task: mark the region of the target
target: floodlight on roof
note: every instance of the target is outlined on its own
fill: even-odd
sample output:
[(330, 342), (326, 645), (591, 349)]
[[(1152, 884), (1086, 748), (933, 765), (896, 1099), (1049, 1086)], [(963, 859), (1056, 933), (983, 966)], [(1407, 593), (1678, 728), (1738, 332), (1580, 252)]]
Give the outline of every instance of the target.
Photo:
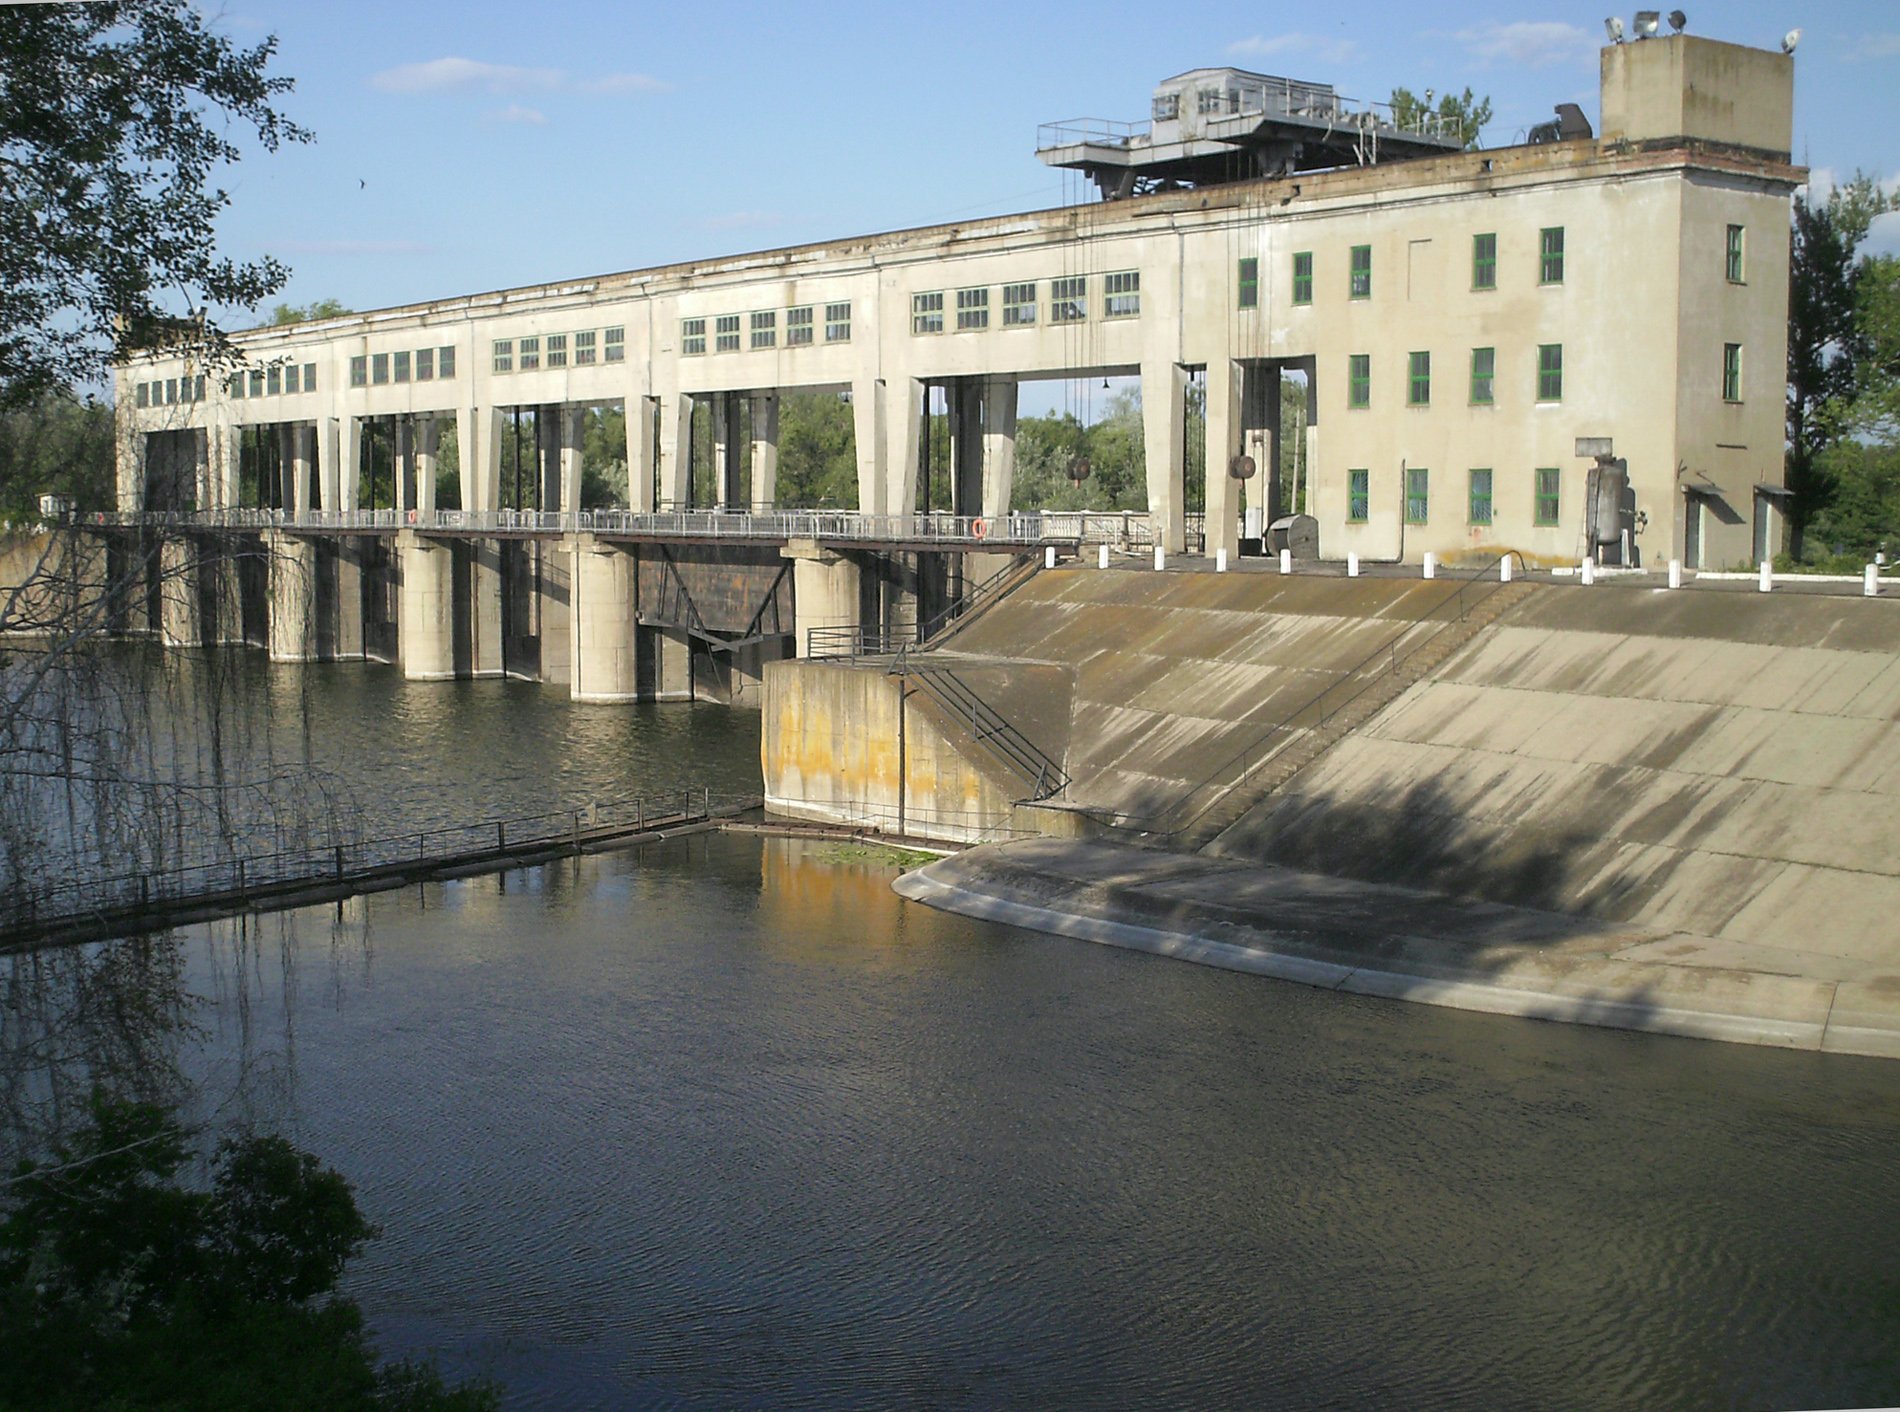
[(1611, 16), (1604, 19), (1604, 25), (1609, 38), (1615, 43), (1621, 43), (1624, 36), (1624, 30), (1623, 21), (1618, 16)]
[(1633, 27), (1639, 40), (1653, 37), (1658, 33), (1660, 22), (1660, 12), (1653, 10), (1638, 10), (1633, 19)]
[(1782, 40), (1782, 49), (1785, 54), (1792, 55), (1802, 35), (1802, 30), (1798, 27), (1789, 31)]
[(1683, 10), (1677, 9), (1669, 12), (1667, 19), (1673, 31), (1680, 34), (1686, 28), (1687, 18)]

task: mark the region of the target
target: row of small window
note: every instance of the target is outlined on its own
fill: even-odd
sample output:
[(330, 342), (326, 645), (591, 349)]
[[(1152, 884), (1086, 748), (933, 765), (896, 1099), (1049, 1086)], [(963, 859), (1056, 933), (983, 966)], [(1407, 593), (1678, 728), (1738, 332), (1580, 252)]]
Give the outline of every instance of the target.
[[(1089, 317), (1088, 275), (1055, 278), (1049, 282), (1048, 323), (1055, 324), (1081, 323)], [(1110, 319), (1137, 317), (1140, 312), (1140, 277), (1138, 271), (1121, 271), (1103, 275), (1101, 318)], [(1005, 284), (1001, 288), (1000, 315), (1002, 328), (1035, 326), (1040, 308), (1038, 282)], [(955, 327), (957, 331), (985, 330), (991, 326), (991, 288), (979, 287), (955, 290)], [(940, 334), (946, 330), (946, 294), (942, 290), (912, 295), (912, 331), (914, 335)]]
[(134, 390), (136, 406), (140, 408), (203, 401), (205, 396), (206, 378), (202, 375), (138, 383)]
[[(1539, 282), (1545, 285), (1563, 284), (1565, 264), (1564, 227), (1550, 227), (1540, 231)], [(1494, 232), (1473, 235), (1472, 286), (1474, 290), (1491, 290), (1497, 288), (1497, 237)], [(1363, 300), (1372, 297), (1372, 248), (1369, 244), (1350, 247), (1348, 291), (1350, 299)], [(1314, 295), (1314, 252), (1304, 250), (1293, 255), (1291, 302), (1295, 305), (1312, 304)], [(1244, 309), (1259, 307), (1259, 258), (1250, 257), (1238, 260), (1237, 306)]]
[[(1560, 520), (1561, 503), (1560, 490), (1561, 477), (1559, 468), (1537, 468), (1534, 472), (1533, 499), (1533, 525), (1556, 526)], [(1489, 468), (1468, 471), (1467, 522), (1474, 526), (1490, 526), (1494, 520), (1494, 472)], [(1420, 525), (1428, 523), (1430, 508), (1430, 470), (1423, 467), (1406, 467), (1404, 474), (1405, 522)], [(1369, 469), (1352, 469), (1347, 472), (1348, 510), (1348, 523), (1366, 523), (1371, 505)]]
[(315, 363), (299, 364), (271, 364), (267, 368), (236, 372), (227, 381), (227, 392), (231, 398), (240, 399), (315, 391), (317, 387), (317, 369)]
[[(755, 351), (779, 347), (779, 310), (713, 316), (713, 351), (718, 353), (739, 352), (744, 345)], [(815, 306), (800, 306), (784, 310), (784, 347), (812, 346), (816, 340)], [(829, 344), (851, 341), (852, 307), (849, 301), (823, 305), (824, 341)], [(686, 356), (704, 355), (708, 350), (706, 316), (681, 320), (681, 353)], [(749, 333), (749, 346), (741, 342)]]
[[(1470, 355), (1468, 401), (1473, 406), (1492, 406), (1495, 399), (1496, 351), (1493, 347), (1473, 348)], [(1563, 394), (1563, 344), (1538, 345), (1536, 396), (1537, 402), (1561, 402)], [(1413, 407), (1430, 406), (1432, 390), (1432, 361), (1430, 351), (1412, 351), (1408, 356), (1406, 405)], [(1346, 403), (1351, 410), (1371, 407), (1370, 354), (1349, 354)]]
[(353, 356), (350, 361), (350, 387), (451, 379), (455, 376), (456, 354), (453, 346), (416, 350), (413, 355), (407, 351)]
[(518, 370), (524, 372), (564, 368), (572, 366), (592, 366), (598, 363), (619, 363), (625, 361), (625, 342), (624, 325), (598, 331), (579, 331), (572, 334), (554, 334), (494, 340), (492, 346), (493, 372), (500, 374)]

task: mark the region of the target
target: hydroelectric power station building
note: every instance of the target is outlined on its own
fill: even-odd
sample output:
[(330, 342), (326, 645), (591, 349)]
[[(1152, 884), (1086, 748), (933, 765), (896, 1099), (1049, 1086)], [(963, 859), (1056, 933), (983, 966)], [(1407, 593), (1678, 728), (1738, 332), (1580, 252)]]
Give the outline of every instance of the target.
[[(1205, 552), (1237, 545), (1247, 498), (1269, 518), (1290, 508), (1293, 486), (1280, 484), (1278, 390), (1283, 369), (1310, 379), (1306, 499), (1324, 557), (1415, 560), (1520, 551), (1534, 562), (1572, 562), (1594, 553), (1718, 568), (1771, 552), (1779, 539), (1790, 197), (1804, 173), (1791, 163), (1792, 58), (1683, 33), (1603, 49), (1599, 132), (1574, 113), (1524, 145), (1470, 152), (1425, 126), (1349, 109), (1327, 87), (1204, 69), (1162, 84), (1148, 125), (1076, 124), (1045, 129), (1043, 159), (1089, 174), (1110, 200), (447, 299), (238, 335), (247, 368), (233, 377), (159, 355), (120, 368), (120, 508), (236, 508), (240, 433), (273, 428), (285, 471), (267, 494), (286, 519), (379, 506), (424, 526), (435, 518), (433, 458), (445, 424), (458, 431), (461, 509), (574, 510), (579, 486), (579, 409), (608, 403), (626, 408), (627, 504), (636, 511), (689, 503), (691, 408), (712, 403), (723, 506), (773, 506), (777, 394), (788, 389), (848, 389), (855, 419), (859, 511), (893, 516), (916, 511), (927, 390), (941, 388), (952, 419), (954, 508), (966, 516), (1010, 511), (1017, 391), (1023, 380), (1138, 376), (1144, 412), (1149, 509), (1157, 543), (1187, 548), (1185, 397), (1192, 378), (1205, 378)], [(504, 483), (504, 417), (534, 408), (543, 462)], [(375, 426), (396, 449), (394, 485), (365, 484), (364, 437)], [(1610, 495), (1587, 496), (1599, 459), (1627, 470)]]

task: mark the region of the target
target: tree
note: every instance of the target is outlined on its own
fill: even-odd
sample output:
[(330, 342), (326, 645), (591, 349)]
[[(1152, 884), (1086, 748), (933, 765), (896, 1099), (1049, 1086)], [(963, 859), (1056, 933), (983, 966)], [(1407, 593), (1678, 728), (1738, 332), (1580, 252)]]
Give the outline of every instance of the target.
[(1431, 102), (1431, 90), (1423, 100), (1402, 85), (1391, 92), (1390, 103), (1396, 124), (1403, 129), (1415, 129), (1426, 116), (1434, 116), (1446, 123), (1467, 150), (1476, 148), (1481, 131), (1493, 116), (1493, 105), (1489, 96), (1479, 99), (1468, 86), (1459, 95), (1447, 94), (1438, 98), (1435, 107)]
[(357, 1305), (333, 1292), (347, 1262), (378, 1232), (361, 1214), (347, 1181), (280, 1137), (245, 1133), (219, 1144), (208, 1188), (183, 1179), (194, 1153), (193, 1136), (162, 1105), (118, 1099), (96, 1090), (84, 1125), (44, 1163), (23, 1165), (0, 1189), (0, 1408), (278, 1407), (476, 1412), (496, 1406), (494, 1391), (482, 1385), (448, 1388), (430, 1365), (399, 1364), (379, 1371)]
[(276, 39), (242, 50), (209, 30), (198, 9), (161, 0), (100, 0), (90, 4), (10, 5), (0, 11), (0, 231), (0, 405), (98, 378), (110, 357), (161, 344), (185, 346), (207, 364), (230, 357), (228, 341), (210, 314), (214, 306), (251, 306), (283, 286), (288, 271), (272, 257), (240, 262), (217, 252), (215, 221), (231, 199), (213, 178), (241, 156), (231, 128), (246, 128), (267, 151), (310, 135), (272, 107), (293, 81), (267, 72)]
[(273, 309), (271, 321), (273, 325), (282, 326), (345, 316), (353, 312), (335, 298), (325, 298), (304, 307), (281, 302)]
[(1846, 435), (1890, 444), (1900, 439), (1900, 257), (1882, 255), (1865, 258), (1856, 271), (1854, 324), (1857, 356), (1851, 389), (1826, 409), (1828, 421)]
[(1809, 193), (1797, 193), (1793, 204), (1786, 410), (1786, 484), (1792, 496), (1789, 512), (1790, 550), (1797, 559), (1804, 553), (1807, 525), (1829, 502), (1835, 486), (1822, 453), (1841, 436), (1838, 416), (1828, 410), (1843, 408), (1854, 396), (1865, 342), (1857, 293), (1865, 265), (1857, 253), (1874, 219), (1896, 205), (1874, 178), (1857, 171), (1851, 180), (1834, 187), (1818, 204)]
[(0, 518), (16, 521), (37, 519), (39, 495), (51, 492), (70, 496), (80, 510), (112, 509), (115, 497), (114, 427), (112, 407), (94, 397), (78, 397), (68, 388), (58, 387), (35, 394), (10, 407), (0, 407)]

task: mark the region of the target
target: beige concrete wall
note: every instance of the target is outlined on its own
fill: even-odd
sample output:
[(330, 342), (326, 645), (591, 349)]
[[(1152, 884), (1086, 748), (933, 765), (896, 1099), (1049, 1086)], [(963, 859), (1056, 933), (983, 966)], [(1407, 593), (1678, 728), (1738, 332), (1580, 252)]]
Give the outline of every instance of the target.
[(454, 606), (454, 549), (446, 542), (404, 531), (398, 535), (397, 549), (402, 565), (398, 634), (406, 680), (449, 680), (457, 677)]
[(1787, 54), (1717, 41), (1698, 35), (1677, 34), (1605, 47), (1601, 52), (1601, 137), (1606, 141), (1646, 142), (1681, 137), (1731, 144), (1785, 157), (1791, 150), (1793, 58)]

